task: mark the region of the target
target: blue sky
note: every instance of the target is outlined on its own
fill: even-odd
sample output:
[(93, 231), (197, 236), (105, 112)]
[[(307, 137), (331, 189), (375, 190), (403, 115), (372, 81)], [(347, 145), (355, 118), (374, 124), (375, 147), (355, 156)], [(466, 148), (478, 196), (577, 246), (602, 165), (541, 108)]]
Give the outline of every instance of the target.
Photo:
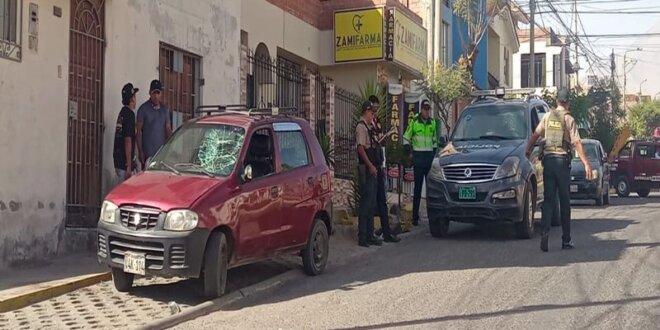
[[(613, 47), (617, 61), (617, 75), (622, 83), (622, 75), (623, 55), (626, 50), (642, 46), (643, 52), (632, 52), (628, 53), (627, 59), (638, 59), (637, 63), (629, 63), (627, 73), (628, 85), (626, 89), (628, 93), (635, 93), (639, 91), (640, 81), (647, 80), (642, 86), (643, 93), (653, 95), (660, 92), (660, 37), (644, 38), (593, 38), (583, 39), (584, 43), (595, 51), (604, 60), (601, 68), (597, 65), (591, 65), (583, 55), (580, 59), (581, 72), (581, 80), (585, 80), (587, 75), (609, 75), (609, 60)], [(583, 23), (578, 25), (581, 36), (584, 32), (588, 35), (601, 34), (618, 34), (660, 32), (660, 14), (590, 14), (584, 13), (579, 15)], [(578, 0), (578, 12), (597, 11), (660, 11), (660, 0)], [(539, 23), (552, 27), (556, 31), (562, 34), (566, 34), (566, 29), (553, 18), (553, 14), (541, 14)], [(559, 11), (573, 11), (572, 1), (562, 0), (550, 0)], [(573, 20), (573, 15), (568, 13), (561, 13), (562, 20), (571, 27)], [(545, 0), (537, 0), (541, 12), (548, 11)], [(517, 0), (524, 10), (528, 10), (529, 0)]]

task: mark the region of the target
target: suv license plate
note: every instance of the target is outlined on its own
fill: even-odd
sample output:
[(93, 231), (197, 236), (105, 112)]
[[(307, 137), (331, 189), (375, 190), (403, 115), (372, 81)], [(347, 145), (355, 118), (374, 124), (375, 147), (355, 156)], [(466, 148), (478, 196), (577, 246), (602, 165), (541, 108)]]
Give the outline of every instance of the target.
[(124, 269), (123, 267), (124, 272), (129, 273), (141, 275), (145, 275), (145, 259), (146, 259), (144, 254), (130, 252), (126, 251), (124, 257)]
[(570, 188), (570, 192), (574, 193), (578, 192), (578, 185), (571, 185)]
[(462, 200), (476, 200), (476, 188), (474, 187), (459, 187), (459, 199)]

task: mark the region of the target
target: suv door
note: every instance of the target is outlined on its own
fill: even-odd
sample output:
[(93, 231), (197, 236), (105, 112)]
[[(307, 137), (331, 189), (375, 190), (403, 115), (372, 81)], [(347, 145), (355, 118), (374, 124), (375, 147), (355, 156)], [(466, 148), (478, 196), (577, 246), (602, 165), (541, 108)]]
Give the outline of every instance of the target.
[(276, 249), (284, 249), (302, 244), (306, 242), (314, 215), (317, 208), (315, 201), (315, 185), (320, 182), (320, 178), (315, 172), (309, 147), (302, 129), (297, 123), (273, 123), (276, 138), (279, 164), (283, 184), (282, 207), (282, 225), (280, 233), (275, 240)]
[(243, 167), (252, 166), (252, 179), (246, 181), (240, 186), (241, 192), (236, 204), (238, 217), (237, 236), (238, 243), (236, 253), (237, 259), (248, 259), (263, 256), (273, 249), (273, 238), (276, 237), (281, 228), (282, 180), (276, 170), (276, 163), (273, 134), (270, 126), (263, 126), (256, 129), (247, 141), (248, 148), (242, 163)]
[[(540, 204), (544, 199), (544, 189), (543, 172), (543, 168), (542, 161), (540, 161), (538, 156), (541, 151), (537, 145), (533, 150), (530, 160), (534, 169), (536, 175), (537, 181), (537, 204)], [(545, 113), (545, 109), (542, 105), (538, 105), (533, 108), (533, 111), (530, 111), (530, 117), (531, 133), (533, 133), (539, 124), (542, 117), (537, 114), (541, 113)]]
[(610, 165), (607, 159), (608, 156), (603, 147), (599, 142), (598, 146), (599, 146), (598, 150), (599, 154), (599, 162), (601, 163), (602, 169), (602, 188), (604, 189), (608, 189), (610, 180), (611, 180)]

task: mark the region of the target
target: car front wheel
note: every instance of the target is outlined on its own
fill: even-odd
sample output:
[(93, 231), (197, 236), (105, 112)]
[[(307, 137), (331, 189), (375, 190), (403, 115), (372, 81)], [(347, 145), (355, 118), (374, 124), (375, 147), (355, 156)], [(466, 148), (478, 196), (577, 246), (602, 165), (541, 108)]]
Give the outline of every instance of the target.
[(447, 237), (449, 232), (449, 221), (444, 217), (437, 212), (429, 209), (427, 213), (428, 213), (429, 225), (429, 230), (432, 237), (438, 238)]
[(204, 256), (203, 283), (204, 295), (209, 298), (215, 298), (224, 295), (226, 286), (227, 273), (229, 254), (229, 250), (227, 240), (225, 234), (221, 232), (216, 232), (211, 235), (207, 244), (206, 252)]
[(525, 190), (524, 209), (523, 207), (522, 221), (516, 224), (516, 228), (517, 234), (519, 238), (528, 239), (533, 237), (534, 233), (534, 212), (533, 193), (528, 183)]
[(324, 270), (326, 266), (329, 254), (329, 237), (327, 228), (324, 222), (316, 218), (306, 246), (301, 252), (302, 256), (305, 273), (310, 276), (315, 276), (321, 274)]

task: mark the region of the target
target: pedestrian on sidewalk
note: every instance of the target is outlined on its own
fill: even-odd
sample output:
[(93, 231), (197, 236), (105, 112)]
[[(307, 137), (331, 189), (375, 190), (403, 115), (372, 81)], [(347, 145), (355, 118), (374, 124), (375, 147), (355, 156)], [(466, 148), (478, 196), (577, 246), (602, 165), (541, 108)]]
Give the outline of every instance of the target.
[(358, 168), (359, 182), (361, 186), (358, 225), (358, 241), (360, 246), (367, 247), (371, 245), (382, 245), (382, 241), (374, 236), (374, 215), (376, 212), (376, 203), (378, 168), (382, 165), (383, 159), (382, 148), (376, 139), (373, 124), (374, 110), (370, 101), (365, 101), (362, 105), (361, 109), (362, 117), (356, 128), (356, 149), (358, 156), (359, 163)]
[(588, 159), (583, 149), (575, 121), (570, 112), (569, 101), (570, 95), (568, 89), (563, 89), (558, 92), (557, 100), (558, 106), (543, 118), (534, 132), (526, 149), (526, 156), (530, 157), (537, 140), (542, 137), (546, 140), (542, 151), (544, 172), (543, 174), (545, 199), (542, 211), (542, 234), (540, 247), (543, 252), (548, 252), (548, 238), (553, 216), (553, 212), (558, 202), (561, 206), (560, 213), (562, 228), (562, 249), (574, 249), (571, 239), (570, 224), (571, 217), (570, 200), (570, 167), (572, 155), (571, 146), (575, 148), (584, 165), (587, 179), (592, 180), (592, 170)]
[[(381, 229), (384, 241), (394, 243), (399, 242), (400, 238), (393, 234), (390, 225), (386, 191), (385, 187), (386, 175), (386, 164), (383, 156), (383, 163), (378, 166), (376, 198), (376, 213), (379, 217), (381, 225)], [(386, 141), (385, 135), (378, 119), (378, 112), (380, 108), (380, 100), (374, 95), (370, 95), (369, 100), (374, 111), (373, 125), (376, 139), (379, 141), (378, 145), (381, 149), (383, 155)]]
[(165, 143), (172, 133), (172, 128), (169, 110), (161, 101), (162, 93), (162, 83), (158, 80), (153, 80), (150, 85), (149, 93), (150, 97), (147, 101), (140, 106), (137, 113), (137, 141), (140, 161), (143, 165), (143, 171), (147, 166), (147, 162), (158, 150)]
[(413, 218), (413, 225), (418, 226), (420, 218), (419, 215), (419, 207), (421, 200), (422, 189), (427, 176), (430, 169), (437, 149), (439, 145), (438, 124), (436, 120), (431, 118), (430, 111), (431, 106), (429, 100), (423, 100), (421, 106), (421, 111), (416, 118), (410, 122), (404, 136), (404, 145), (407, 149), (408, 153), (412, 153), (412, 158), (414, 174)]
[(123, 106), (118, 116), (116, 124), (115, 137), (113, 152), (113, 157), (116, 173), (120, 182), (127, 180), (133, 175), (136, 169), (135, 156), (135, 148), (136, 126), (135, 122), (136, 94), (140, 89), (134, 87), (132, 83), (128, 83), (123, 86), (121, 93), (122, 95), (122, 102)]

